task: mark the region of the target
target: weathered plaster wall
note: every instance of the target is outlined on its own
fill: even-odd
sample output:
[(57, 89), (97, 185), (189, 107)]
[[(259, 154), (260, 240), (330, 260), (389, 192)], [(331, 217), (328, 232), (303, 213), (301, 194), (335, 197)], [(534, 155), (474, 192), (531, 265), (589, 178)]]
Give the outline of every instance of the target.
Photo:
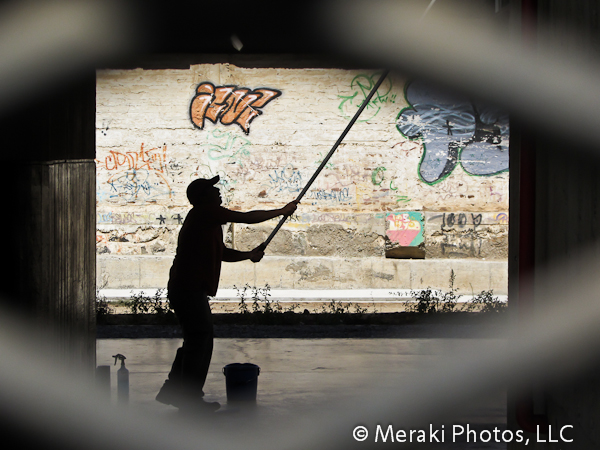
[[(189, 182), (198, 177), (221, 175), (220, 187), (226, 208), (241, 210), (278, 208), (297, 196), (379, 77), (376, 72), (335, 69), (244, 68), (225, 63), (192, 65), (188, 70), (108, 70), (97, 73), (97, 231), (98, 277), (108, 281), (107, 287), (163, 287), (175, 249), (178, 230), (189, 208), (184, 192)], [(494, 109), (441, 93), (430, 86), (392, 75), (385, 82), (305, 197), (296, 213), (271, 243), (261, 264), (225, 265), (221, 287), (229, 287), (249, 269), (259, 285), (303, 289), (347, 286), (417, 288), (424, 278), (419, 275), (422, 267), (430, 271), (423, 284), (446, 288), (452, 260), (461, 259), (464, 275), (457, 274), (465, 291), (471, 292), (469, 277), (485, 261), (493, 261), (497, 275), (488, 274), (475, 286), (505, 294), (508, 229), (508, 131), (506, 117)], [(255, 225), (228, 225), (227, 244), (245, 251), (263, 242), (278, 221)], [(388, 258), (393, 248), (416, 246), (425, 260), (402, 261)]]

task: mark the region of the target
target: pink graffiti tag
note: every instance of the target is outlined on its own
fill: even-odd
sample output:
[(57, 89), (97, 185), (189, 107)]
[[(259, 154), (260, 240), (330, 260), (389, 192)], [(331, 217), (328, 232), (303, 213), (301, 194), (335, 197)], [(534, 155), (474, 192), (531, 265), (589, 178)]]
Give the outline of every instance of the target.
[(390, 228), (385, 232), (392, 242), (397, 242), (402, 246), (409, 246), (421, 231), (421, 224), (416, 220), (411, 219), (409, 214), (387, 214), (386, 220), (391, 221)]
[(224, 125), (235, 123), (241, 127), (245, 134), (249, 134), (250, 124), (253, 119), (263, 112), (257, 108), (262, 108), (271, 101), (281, 95), (281, 91), (264, 88), (252, 90), (235, 86), (225, 86), (215, 87), (211, 82), (204, 82), (197, 87), (196, 94), (190, 103), (190, 117), (194, 125), (200, 129), (204, 128), (205, 118), (216, 124), (219, 120)]

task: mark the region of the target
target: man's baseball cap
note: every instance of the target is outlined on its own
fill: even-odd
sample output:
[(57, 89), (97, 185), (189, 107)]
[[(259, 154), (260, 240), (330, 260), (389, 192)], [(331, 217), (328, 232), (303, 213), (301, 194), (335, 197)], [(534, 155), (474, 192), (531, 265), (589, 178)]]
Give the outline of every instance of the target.
[(208, 192), (209, 188), (213, 186), (218, 183), (220, 179), (219, 175), (218, 175), (210, 179), (205, 179), (201, 178), (193, 181), (189, 184), (186, 191), (188, 199), (192, 205), (202, 202), (204, 195)]

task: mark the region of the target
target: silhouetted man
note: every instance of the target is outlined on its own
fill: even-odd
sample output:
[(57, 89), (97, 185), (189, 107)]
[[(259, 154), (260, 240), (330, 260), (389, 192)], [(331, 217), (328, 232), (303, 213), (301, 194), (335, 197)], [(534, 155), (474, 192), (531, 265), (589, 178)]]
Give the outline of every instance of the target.
[(264, 248), (259, 246), (248, 252), (239, 251), (226, 247), (223, 242), (222, 225), (229, 222), (253, 224), (263, 222), (281, 215), (291, 215), (296, 209), (296, 202), (289, 203), (284, 208), (267, 211), (238, 212), (229, 210), (221, 206), (222, 201), (219, 189), (214, 186), (219, 180), (219, 175), (211, 179), (196, 179), (187, 187), (187, 197), (193, 207), (189, 212), (179, 233), (176, 255), (171, 268), (168, 286), (168, 297), (183, 330), (183, 346), (178, 350), (167, 380), (156, 397), (157, 401), (179, 407), (181, 411), (200, 412), (217, 410), (220, 405), (216, 402), (210, 403), (203, 400), (203, 388), (209, 367), (213, 349), (213, 327), (208, 296), (215, 296), (217, 291), (222, 261), (231, 262), (247, 260), (259, 262), (264, 255)]

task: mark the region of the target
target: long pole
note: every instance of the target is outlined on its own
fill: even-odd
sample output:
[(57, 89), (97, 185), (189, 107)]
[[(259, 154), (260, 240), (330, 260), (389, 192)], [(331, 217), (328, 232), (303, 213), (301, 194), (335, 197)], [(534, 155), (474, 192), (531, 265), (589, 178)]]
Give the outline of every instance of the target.
[[(362, 112), (367, 106), (373, 96), (383, 82), (390, 70), (385, 70), (364, 101), (344, 130), (327, 155), (322, 162), (296, 199), (296, 203), (300, 201), (306, 193), (314, 181), (328, 162), (331, 157), (352, 127)], [(283, 216), (276, 227), (262, 245), (264, 249), (266, 248), (288, 218), (288, 216)]]

